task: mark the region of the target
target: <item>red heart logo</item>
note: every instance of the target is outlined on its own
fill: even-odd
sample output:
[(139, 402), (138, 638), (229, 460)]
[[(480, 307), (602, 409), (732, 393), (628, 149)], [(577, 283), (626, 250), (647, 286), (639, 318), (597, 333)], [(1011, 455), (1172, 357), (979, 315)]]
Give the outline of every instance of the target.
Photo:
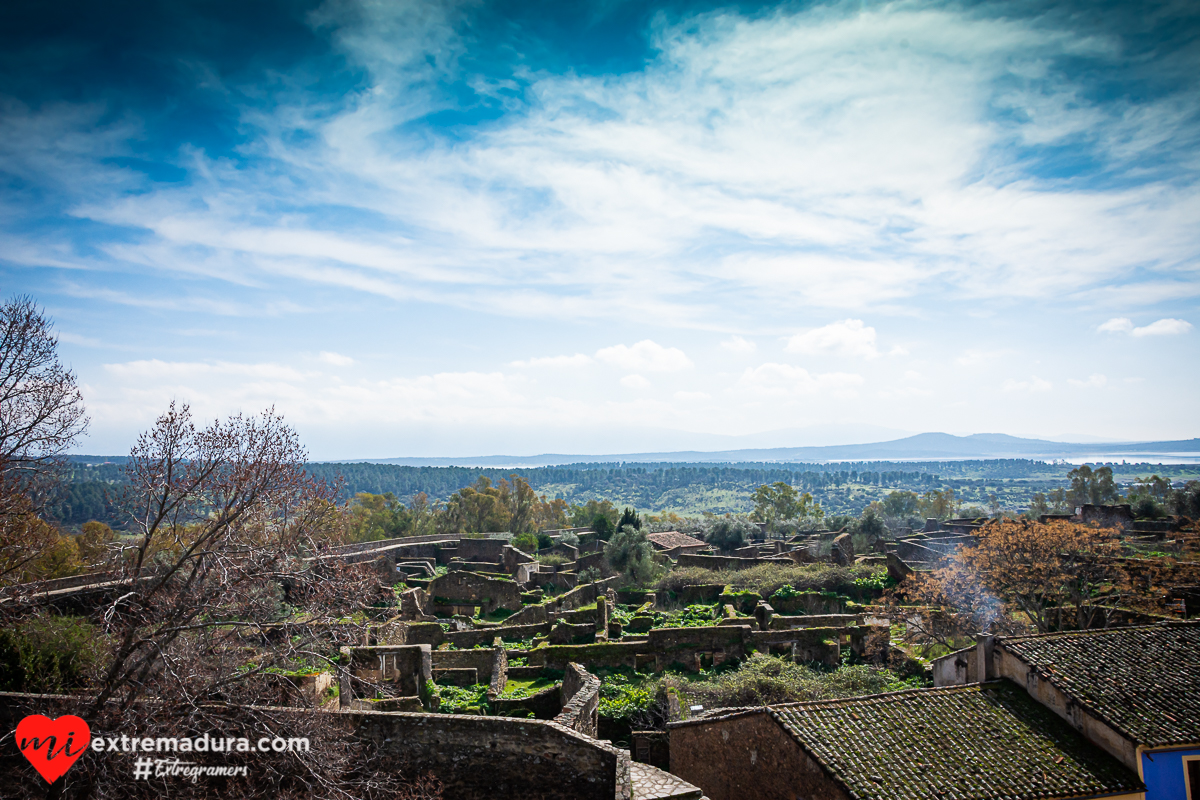
[(86, 722), (77, 716), (68, 715), (52, 720), (44, 715), (30, 715), (21, 720), (16, 729), (16, 740), (20, 750), (46, 780), (52, 783), (64, 774), (87, 749), (91, 741), (90, 730)]

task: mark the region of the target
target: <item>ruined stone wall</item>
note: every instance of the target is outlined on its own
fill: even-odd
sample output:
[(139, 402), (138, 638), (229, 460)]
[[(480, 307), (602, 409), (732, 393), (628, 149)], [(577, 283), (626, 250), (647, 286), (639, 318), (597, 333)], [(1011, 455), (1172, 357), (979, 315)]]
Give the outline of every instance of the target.
[(758, 651), (787, 656), (798, 662), (818, 662), (833, 666), (840, 664), (841, 652), (841, 630), (833, 628), (807, 628), (776, 631), (754, 631), (751, 636), (751, 643)]
[(561, 688), (561, 695), (563, 702), (561, 713), (553, 720), (565, 727), (593, 738), (597, 736), (598, 722), (598, 706), (601, 681), (589, 673), (580, 664), (572, 663), (566, 668)]
[(360, 737), (377, 744), (383, 754), (414, 773), (433, 772), (445, 785), (444, 800), (527, 800), (533, 796), (543, 800), (610, 800), (628, 794), (628, 757), (612, 747), (551, 722), (461, 715), (375, 714), (361, 712), (354, 715)]
[(1134, 518), (1131, 505), (1127, 504), (1109, 505), (1098, 505), (1086, 504), (1080, 507), (1078, 517), (1079, 521), (1085, 524), (1095, 524), (1102, 528), (1117, 528), (1124, 529), (1133, 527)]
[(499, 608), (515, 611), (521, 610), (522, 604), (519, 587), (513, 581), (487, 577), (464, 571), (452, 571), (433, 580), (430, 584), (428, 590), (435, 600), (435, 607), (445, 601), (447, 605), (477, 605), (482, 607), (484, 613), (489, 613)]
[(507, 665), (506, 651), (503, 647), (491, 649), (445, 650), (432, 650), (432, 666), (435, 683), (439, 670), (447, 669), (475, 669), (477, 683), (489, 683), (489, 691), (502, 692), (506, 683)]
[(636, 667), (636, 654), (648, 652), (647, 643), (638, 641), (630, 642), (618, 642), (583, 645), (564, 645), (540, 647), (528, 652), (528, 662), (530, 666), (546, 667), (565, 670), (568, 664), (576, 662), (595, 667)]
[(461, 538), (461, 534), (434, 534), (430, 535), (403, 537), (344, 545), (331, 548), (321, 555), (342, 555), (361, 552), (403, 544), (423, 544), (435, 542), (451, 542), (456, 543)]
[(821, 769), (765, 711), (757, 710), (712, 720), (669, 724), (670, 741), (669, 750), (671, 773), (701, 788), (710, 800), (794, 800), (799, 797), (808, 800), (849, 800), (849, 795)]
[(397, 697), (418, 697), (423, 695), (428, 682), (432, 680), (432, 658), (430, 645), (386, 645), (365, 647), (344, 647), (340, 649), (341, 663), (339, 670), (339, 703), (344, 708), (351, 707), (355, 699), (364, 695), (363, 684), (390, 684)]
[(459, 540), (457, 556), (466, 561), (485, 561), (498, 564), (503, 562), (504, 548), (509, 546), (509, 542), (504, 539), (485, 539), (463, 538)]
[(761, 563), (773, 563), (761, 558), (743, 558), (728, 556), (705, 555), (688, 553), (683, 553), (678, 556), (677, 564), (678, 568), (699, 567), (712, 570), (737, 570), (750, 568)]
[(517, 641), (539, 636), (548, 635), (552, 628), (549, 622), (539, 624), (489, 627), (472, 630), (452, 632), (444, 634), (443, 641), (448, 641), (461, 648), (471, 648), (481, 644), (491, 644), (497, 636), (506, 641)]

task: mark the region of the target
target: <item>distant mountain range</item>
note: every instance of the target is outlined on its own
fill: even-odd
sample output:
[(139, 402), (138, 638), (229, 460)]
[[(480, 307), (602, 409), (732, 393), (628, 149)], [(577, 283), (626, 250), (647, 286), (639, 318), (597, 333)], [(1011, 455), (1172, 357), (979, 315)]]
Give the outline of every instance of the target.
[(864, 444), (769, 448), (751, 448), (715, 451), (683, 451), (592, 455), (574, 454), (544, 454), (531, 456), (423, 457), (377, 459), (340, 459), (339, 463), (363, 462), (412, 466), (533, 467), (580, 463), (612, 462), (655, 463), (665, 462), (686, 463), (877, 461), (921, 461), (1010, 458), (1109, 461), (1179, 461), (1190, 463), (1200, 459), (1200, 439), (1150, 442), (1076, 443), (1021, 438), (1002, 434), (979, 434), (959, 436), (943, 433), (923, 433), (895, 440)]

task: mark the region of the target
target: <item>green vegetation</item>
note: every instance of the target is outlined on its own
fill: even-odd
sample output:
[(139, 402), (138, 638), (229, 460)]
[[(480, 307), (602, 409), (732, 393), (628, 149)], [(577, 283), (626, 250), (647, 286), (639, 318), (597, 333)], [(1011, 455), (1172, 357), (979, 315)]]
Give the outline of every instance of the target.
[(784, 586), (789, 586), (797, 590), (815, 590), (838, 591), (854, 586), (857, 578), (872, 578), (877, 568), (869, 565), (857, 565), (846, 567), (824, 563), (799, 565), (761, 564), (748, 569), (721, 571), (695, 567), (676, 569), (659, 579), (656, 589), (678, 593), (684, 586), (697, 585), (725, 584), (735, 591), (753, 591), (764, 597), (769, 597)]
[[(849, 514), (856, 518), (873, 502), (883, 503), (882, 516), (899, 520), (955, 514), (957, 506), (1043, 513), (1073, 509), (1074, 492), (1105, 493), (1104, 479), (1095, 477), (1104, 467), (1091, 468), (1092, 476), (1071, 476), (1077, 467), (1022, 458), (936, 462), (848, 462), (825, 464), (740, 463), (736, 464), (580, 464), (530, 469), (503, 470), (456, 467), (413, 467), (378, 464), (310, 464), (306, 467), (316, 479), (344, 480), (343, 501), (364, 493), (403, 499), (414, 522), (391, 522), (383, 515), (369, 522), (370, 536), (407, 535), (425, 530), (419, 517), (469, 486), (476, 495), (456, 504), (465, 530), (514, 530), (499, 519), (489, 520), (491, 501), (480, 499), (473, 485), (486, 476), (489, 489), (499, 495), (499, 481), (508, 482), (509, 495), (524, 495), (515, 502), (523, 515), (537, 502), (556, 505), (542, 510), (555, 519), (541, 527), (590, 527), (603, 515), (611, 532), (619, 524), (619, 505), (639, 508), (651, 514), (675, 513), (686, 515), (748, 513), (756, 508), (755, 495), (761, 487), (782, 483), (811, 496), (827, 517)], [(73, 527), (94, 519), (119, 528), (126, 522), (112, 503), (125, 479), (122, 463), (74, 464), (61, 494), (49, 508), (48, 518)], [(1140, 491), (1138, 480), (1194, 481), (1194, 487), (1174, 502), (1158, 497), (1168, 512), (1200, 517), (1200, 465), (1140, 464), (1106, 464), (1116, 485), (1132, 497)], [(954, 504), (922, 508), (917, 504), (930, 501), (929, 492), (952, 490)], [(530, 498), (524, 489), (514, 493), (514, 474), (541, 498)], [(468, 517), (484, 526), (472, 529)]]
[(487, 691), (489, 687), (485, 684), (477, 684), (467, 687), (431, 684), (431, 691), (438, 699), (438, 712), (445, 713), (486, 714), (488, 707)]
[(82, 618), (65, 616), (37, 615), (28, 618), (15, 625), (0, 630), (0, 690), (37, 693), (52, 693), (82, 687), (100, 668), (103, 639), (93, 624)]
[(498, 696), (502, 699), (516, 699), (528, 697), (556, 685), (556, 681), (550, 677), (542, 676), (534, 679), (524, 680), (508, 679), (504, 691)]
[(737, 670), (712, 672), (697, 680), (684, 680), (676, 676), (665, 676), (660, 683), (663, 688), (674, 687), (692, 704), (700, 704), (707, 708), (749, 706), (810, 700), (830, 699), (914, 688), (923, 685), (918, 677), (903, 678), (890, 670), (866, 665), (847, 665), (831, 671), (824, 671), (764, 654), (753, 654)]

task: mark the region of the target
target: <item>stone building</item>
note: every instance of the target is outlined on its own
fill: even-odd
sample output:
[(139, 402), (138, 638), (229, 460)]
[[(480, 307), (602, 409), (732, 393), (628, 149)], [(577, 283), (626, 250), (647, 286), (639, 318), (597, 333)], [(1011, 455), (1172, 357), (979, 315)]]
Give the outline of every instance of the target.
[(976, 646), (941, 658), (933, 666), (937, 685), (952, 685), (999, 678), (1010, 680), (1140, 777), (1146, 784), (1146, 800), (1197, 800), (1200, 796), (1200, 620), (1143, 626), (1007, 638), (983, 637)]
[(989, 800), (1051, 800), (1058, 798), (1138, 799), (1145, 787), (1136, 773), (1092, 743), (1010, 681), (999, 681), (951, 688), (917, 689), (880, 695), (737, 710), (670, 724), (670, 772), (699, 787), (712, 800), (910, 800), (914, 798)]
[(655, 550), (673, 559), (684, 553), (697, 553), (710, 547), (707, 543), (694, 537), (674, 531), (667, 531), (648, 534), (648, 539)]

